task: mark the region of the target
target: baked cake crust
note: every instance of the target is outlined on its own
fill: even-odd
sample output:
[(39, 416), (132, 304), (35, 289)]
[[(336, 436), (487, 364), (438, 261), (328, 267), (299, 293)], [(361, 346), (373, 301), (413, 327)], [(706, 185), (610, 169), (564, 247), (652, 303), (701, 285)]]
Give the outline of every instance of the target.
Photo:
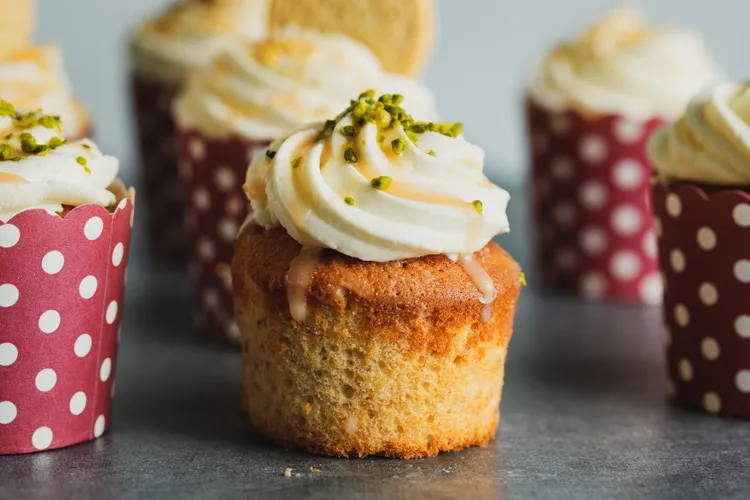
[(242, 333), (244, 405), (255, 428), (279, 444), (325, 455), (361, 457), (374, 454), (411, 459), (490, 442), (497, 428), (505, 362), (520, 285), (520, 268), (506, 252), (492, 242), (474, 255), (494, 281), (498, 292), (490, 322), (481, 322), (482, 307), (476, 285), (461, 267), (443, 255), (382, 263), (360, 261), (327, 249), (314, 273), (308, 296), (310, 313), (306, 322), (292, 321), (286, 294), (285, 276), (302, 247), (282, 229), (266, 230), (248, 223), (238, 237), (233, 268), (236, 317)]

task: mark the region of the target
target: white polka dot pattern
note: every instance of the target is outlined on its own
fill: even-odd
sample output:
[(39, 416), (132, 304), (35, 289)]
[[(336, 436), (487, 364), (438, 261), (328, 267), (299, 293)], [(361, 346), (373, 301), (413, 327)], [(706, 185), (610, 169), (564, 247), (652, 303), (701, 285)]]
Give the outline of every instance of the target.
[(658, 305), (662, 294), (650, 205), (650, 188), (651, 166), (645, 154), (645, 140), (661, 124), (657, 119), (641, 124), (610, 115), (594, 119), (583, 117), (574, 112), (559, 114), (550, 113), (529, 102), (528, 117), (532, 137), (545, 144), (545, 148), (532, 148), (533, 171), (532, 184), (535, 221), (538, 236), (536, 249), (542, 284), (545, 288), (578, 294), (591, 301), (612, 300)]
[[(181, 131), (179, 141), (180, 163), (189, 163), (190, 169), (182, 169), (183, 181), (186, 191), (190, 193), (187, 216), (193, 236), (192, 257), (188, 265), (194, 284), (196, 314), (202, 321), (196, 321), (197, 328), (204, 334), (237, 344), (239, 339), (234, 334), (236, 326), (233, 320), (233, 305), (230, 268), (236, 236), (248, 213), (248, 204), (242, 190), (247, 166), (254, 156), (265, 153), (270, 142), (264, 141), (249, 144), (239, 138), (219, 139), (204, 137), (193, 131)], [(564, 219), (573, 219), (576, 215), (564, 206), (558, 215)], [(567, 173), (565, 164), (560, 164), (558, 174), (564, 177)], [(195, 146), (199, 142), (202, 146), (202, 154), (196, 155)]]
[(666, 345), (669, 375), (675, 382), (675, 398), (678, 402), (715, 414), (750, 418), (750, 303), (746, 298), (750, 292), (750, 192), (733, 189), (707, 191), (692, 185), (669, 186), (658, 182), (653, 189), (655, 216), (663, 222), (659, 239), (659, 257), (666, 287), (664, 298), (666, 329), (671, 331), (670, 342)]
[(79, 207), (63, 218), (38, 210), (27, 211), (17, 215), (7, 223), (0, 222), (0, 397), (0, 454), (25, 453), (68, 446), (95, 437), (95, 415), (109, 416), (111, 388), (116, 368), (117, 338), (120, 312), (109, 323), (106, 304), (121, 304), (130, 237), (133, 202), (128, 198), (111, 213), (101, 207), (90, 205)]

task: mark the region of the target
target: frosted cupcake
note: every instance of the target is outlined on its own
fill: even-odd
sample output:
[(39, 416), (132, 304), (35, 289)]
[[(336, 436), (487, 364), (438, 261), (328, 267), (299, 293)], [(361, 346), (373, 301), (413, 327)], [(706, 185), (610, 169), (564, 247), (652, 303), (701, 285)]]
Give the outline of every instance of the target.
[(255, 156), (265, 154), (272, 141), (299, 128), (302, 124), (321, 121), (335, 114), (349, 103), (347, 96), (357, 95), (373, 85), (398, 95), (413, 108), (415, 116), (428, 120), (436, 116), (434, 99), (431, 93), (415, 80), (385, 72), (377, 58), (364, 45), (342, 35), (329, 35), (291, 29), (258, 44), (236, 44), (215, 59), (210, 67), (192, 77), (176, 102), (175, 115), (180, 141), (179, 149), (182, 180), (189, 198), (188, 219), (193, 232), (192, 267), (195, 284), (197, 318), (199, 329), (238, 342), (238, 331), (232, 317), (230, 265), (233, 253), (233, 242), (239, 227), (247, 215), (247, 206), (241, 186), (247, 166)]
[(750, 290), (750, 124), (750, 82), (720, 84), (702, 93), (694, 99), (681, 119), (656, 133), (649, 143), (649, 154), (656, 168), (653, 196), (656, 229), (659, 236), (660, 263), (665, 283), (664, 315), (670, 390), (677, 401), (713, 413), (750, 418), (750, 302), (747, 298)]
[(183, 265), (187, 249), (187, 242), (184, 226), (184, 197), (179, 185), (175, 136), (170, 107), (173, 99), (189, 74), (207, 65), (215, 55), (239, 39), (258, 40), (265, 36), (267, 29), (267, 0), (181, 0), (156, 18), (145, 21), (135, 32), (131, 42), (132, 90), (136, 116), (136, 124), (142, 159), (142, 181), (148, 214), (148, 233), (153, 255), (160, 261)]
[(285, 447), (296, 447), (324, 455), (361, 457), (374, 454), (405, 458), (422, 457), (490, 442), (498, 426), (505, 360), (522, 279), (517, 263), (490, 239), (509, 230), (506, 212), (509, 194), (489, 181), (483, 173), (484, 152), (462, 138), (460, 124), (437, 124), (415, 121), (394, 96), (366, 93), (332, 120), (308, 127), (272, 144), (267, 154), (255, 158), (248, 171), (245, 186), (254, 214), (240, 231), (233, 266), (236, 315), (242, 334), (244, 401), (251, 422), (263, 434)]
[(119, 164), (117, 159), (103, 154), (91, 140), (67, 141), (63, 138), (60, 118), (39, 113), (19, 113), (8, 102), (0, 100), (0, 209), (0, 454), (21, 453), (65, 447), (101, 436), (108, 427), (116, 361), (124, 282), (132, 219), (134, 196), (117, 178)]
[(661, 286), (656, 258), (656, 245), (650, 220), (649, 183), (652, 168), (645, 152), (645, 141), (657, 127), (680, 116), (691, 97), (700, 89), (719, 80), (722, 74), (699, 35), (681, 29), (647, 26), (640, 14), (632, 8), (621, 7), (611, 11), (598, 23), (580, 37), (557, 47), (543, 60), (528, 93), (528, 117), (532, 164), (531, 182), (533, 191), (537, 257), (543, 286), (548, 289), (576, 293), (588, 300), (614, 300), (658, 304), (661, 299)]

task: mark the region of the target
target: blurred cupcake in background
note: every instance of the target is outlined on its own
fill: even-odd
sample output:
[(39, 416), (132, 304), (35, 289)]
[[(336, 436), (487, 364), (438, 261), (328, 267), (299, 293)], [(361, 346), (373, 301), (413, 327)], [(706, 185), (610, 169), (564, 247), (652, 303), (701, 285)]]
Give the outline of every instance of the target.
[(55, 45), (34, 45), (33, 34), (35, 25), (36, 3), (32, 0), (0, 0), (0, 96), (14, 104), (20, 113), (44, 109), (47, 114), (61, 116), (64, 136), (71, 140), (80, 139), (90, 136), (93, 131), (93, 125), (90, 117), (81, 103), (74, 98), (70, 82), (65, 70), (61, 49)]
[(170, 109), (173, 99), (189, 74), (207, 65), (215, 55), (239, 39), (256, 40), (266, 36), (268, 22), (267, 15), (268, 0), (181, 0), (155, 18), (146, 21), (136, 29), (131, 42), (132, 93), (136, 116), (136, 125), (142, 160), (141, 180), (148, 214), (148, 235), (153, 257), (158, 261), (183, 265), (187, 250), (187, 242), (184, 227), (184, 197), (178, 181), (177, 154), (175, 144), (175, 132)]
[(67, 141), (63, 138), (59, 117), (38, 112), (20, 113), (8, 102), (0, 99), (0, 270), (0, 455), (22, 453), (60, 448), (100, 437), (110, 425), (110, 412), (119, 339), (119, 330), (135, 194), (118, 180), (119, 160), (103, 154), (91, 140)]
[(238, 331), (233, 320), (230, 270), (234, 238), (248, 213), (242, 186), (247, 165), (257, 155), (274, 155), (268, 148), (270, 143), (308, 123), (324, 121), (348, 105), (350, 96), (375, 87), (393, 94), (399, 94), (418, 119), (433, 120), (437, 114), (433, 95), (424, 86), (408, 77), (387, 73), (376, 56), (364, 45), (346, 36), (289, 28), (261, 43), (234, 45), (216, 58), (212, 65), (192, 77), (175, 103), (175, 118), (179, 133), (180, 170), (188, 199), (188, 219), (194, 244), (191, 265), (195, 283), (197, 322), (200, 329), (238, 342)]
[(577, 294), (590, 301), (613, 300), (657, 305), (661, 302), (661, 280), (658, 273), (656, 242), (651, 225), (649, 191), (652, 168), (645, 151), (646, 140), (655, 129), (679, 116), (692, 96), (702, 88), (721, 79), (722, 73), (699, 35), (680, 29), (648, 26), (638, 11), (628, 7), (619, 7), (608, 12), (602, 20), (577, 39), (560, 45), (544, 58), (528, 92), (527, 115), (532, 164), (531, 178), (536, 234), (536, 251), (541, 283), (546, 289)]
[(750, 418), (750, 232), (750, 82), (720, 84), (696, 97), (678, 122), (657, 132), (649, 143), (649, 153), (656, 171), (653, 192), (654, 221), (659, 240), (659, 260), (665, 283), (664, 306), (664, 330), (667, 350), (669, 389), (678, 402), (713, 413)]

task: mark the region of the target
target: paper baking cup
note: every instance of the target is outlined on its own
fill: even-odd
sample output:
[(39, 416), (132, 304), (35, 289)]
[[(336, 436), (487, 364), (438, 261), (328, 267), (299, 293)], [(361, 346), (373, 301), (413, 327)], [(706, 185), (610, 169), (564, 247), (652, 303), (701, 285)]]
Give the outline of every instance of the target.
[(189, 267), (194, 283), (196, 325), (202, 333), (239, 345), (239, 330), (234, 320), (231, 275), (231, 264), (234, 252), (234, 240), (248, 213), (248, 202), (242, 188), (249, 163), (256, 154), (264, 154), (272, 141), (260, 141), (250, 142), (241, 138), (209, 138), (199, 132), (186, 130), (179, 133), (180, 172), (188, 198), (187, 217), (193, 245)]
[(123, 306), (123, 293), (134, 204), (134, 192), (130, 191), (112, 214), (100, 206), (86, 205), (76, 208), (64, 218), (39, 209), (22, 212), (0, 226), (0, 454), (24, 453), (63, 447), (94, 439), (102, 435), (109, 427), (116, 365), (120, 318)]
[(532, 164), (531, 180), (537, 260), (541, 284), (547, 290), (576, 294), (590, 301), (613, 301), (636, 302), (657, 306), (661, 301), (661, 285), (656, 256), (656, 241), (652, 227), (650, 205), (650, 179), (652, 168), (645, 151), (647, 139), (661, 123), (658, 119), (642, 123), (615, 116), (588, 117), (571, 110), (555, 113), (529, 102), (527, 108)]
[(136, 122), (136, 128), (141, 160), (140, 182), (141, 196), (145, 204), (147, 219), (146, 230), (152, 260), (158, 263), (178, 267), (186, 265), (188, 251), (188, 242), (184, 219), (185, 209), (184, 193), (179, 178), (175, 131), (171, 110), (171, 104), (177, 93), (177, 88), (173, 85), (146, 80), (135, 75), (132, 80), (132, 91)]
[(665, 284), (664, 305), (664, 331), (667, 350), (669, 386), (677, 402), (710, 412), (724, 415), (750, 418), (750, 190), (702, 188), (694, 185), (670, 185), (655, 183), (653, 192), (655, 225), (659, 238), (659, 258)]

